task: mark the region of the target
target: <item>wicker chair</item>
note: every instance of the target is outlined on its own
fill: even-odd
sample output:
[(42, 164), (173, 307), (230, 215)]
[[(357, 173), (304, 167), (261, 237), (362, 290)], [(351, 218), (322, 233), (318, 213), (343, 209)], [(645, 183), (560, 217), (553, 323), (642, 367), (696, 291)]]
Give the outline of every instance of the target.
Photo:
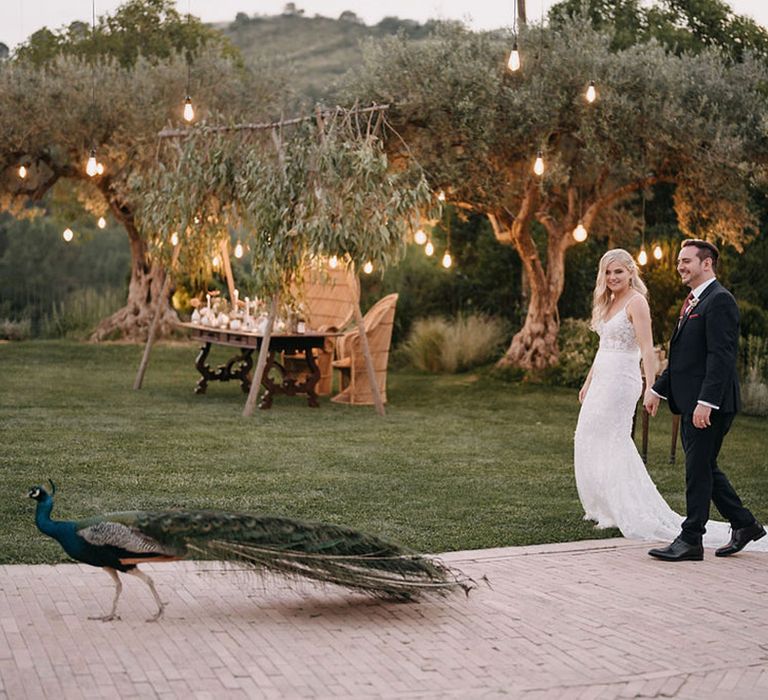
[[(337, 344), (337, 355), (339, 359), (333, 362), (333, 367), (339, 371), (341, 376), (340, 393), (332, 397), (333, 402), (361, 405), (370, 405), (374, 404), (372, 389), (369, 379), (358, 329), (354, 329), (340, 338)], [(377, 302), (367, 313), (364, 318), (364, 327), (373, 361), (374, 371), (382, 399), (386, 403), (386, 383), (388, 358), (395, 312), (398, 294), (390, 294)]]
[[(303, 305), (307, 315), (306, 322), (307, 330), (324, 331), (339, 331), (344, 329), (350, 322), (354, 314), (354, 308), (359, 302), (360, 291), (358, 279), (353, 270), (339, 267), (333, 269), (311, 270), (306, 273), (302, 288), (294, 290), (294, 295)], [(334, 338), (327, 338), (324, 348), (315, 351), (315, 359), (321, 374), (316, 389), (317, 395), (330, 395), (332, 387), (332, 363), (336, 344)], [(307, 369), (303, 356), (286, 355), (283, 359), (286, 370), (292, 375), (300, 374)]]

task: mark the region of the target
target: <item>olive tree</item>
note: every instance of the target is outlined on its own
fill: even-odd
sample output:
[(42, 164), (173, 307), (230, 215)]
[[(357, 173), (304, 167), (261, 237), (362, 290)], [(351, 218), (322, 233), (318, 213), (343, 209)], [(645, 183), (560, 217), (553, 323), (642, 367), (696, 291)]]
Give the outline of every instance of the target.
[[(130, 0), (114, 16), (101, 18), (95, 32), (79, 24), (54, 33), (44, 28), (35, 34), (14, 59), (0, 64), (0, 209), (22, 214), (30, 202), (42, 199), (59, 180), (70, 179), (85, 207), (98, 216), (109, 211), (125, 229), (130, 242), (132, 262), (127, 304), (95, 329), (94, 340), (119, 335), (132, 340), (146, 336), (154, 300), (161, 292), (165, 275), (164, 267), (151, 253), (146, 232), (140, 231), (135, 219), (138, 197), (130, 183), (133, 177), (154, 167), (158, 145), (157, 133), (170, 122), (180, 122), (185, 94), (191, 86), (198, 119), (221, 114), (252, 118), (273, 112), (285, 92), (278, 74), (261, 66), (246, 69), (219, 36), (192, 18), (181, 18), (168, 0)], [(92, 148), (105, 171), (89, 177), (84, 166)], [(166, 302), (162, 330), (176, 316)], [(21, 165), (26, 169), (24, 178), (18, 175)]]
[[(572, 234), (580, 220), (590, 235), (608, 238), (614, 243), (639, 242), (640, 193), (660, 182), (671, 183), (679, 225), (685, 233), (738, 246), (755, 232), (756, 220), (749, 206), (749, 184), (763, 175), (761, 161), (765, 153), (766, 67), (746, 55), (742, 63), (725, 63), (717, 53), (673, 55), (654, 42), (615, 51), (609, 35), (595, 31), (588, 21), (576, 19), (525, 31), (518, 37), (523, 67), (513, 74), (505, 66), (512, 40), (497, 33), (473, 33), (453, 26), (418, 44), (399, 38), (368, 44), (364, 62), (345, 88), (353, 95), (392, 103), (390, 119), (399, 136), (387, 142), (393, 161), (416, 157), (427, 171), (432, 187), (443, 189), (452, 204), (486, 214), (500, 243), (513, 246), (519, 254), (529, 287), (527, 316), (500, 362), (534, 371), (557, 362), (558, 302), (564, 288), (566, 251), (577, 243)], [(590, 81), (594, 81), (598, 98), (592, 104), (584, 98)], [(539, 153), (545, 169), (540, 176), (532, 170)]]

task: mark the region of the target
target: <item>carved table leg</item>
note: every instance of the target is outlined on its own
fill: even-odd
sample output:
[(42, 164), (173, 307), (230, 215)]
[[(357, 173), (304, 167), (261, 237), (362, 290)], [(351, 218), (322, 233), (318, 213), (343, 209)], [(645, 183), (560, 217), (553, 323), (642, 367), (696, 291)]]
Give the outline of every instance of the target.
[[(229, 360), (224, 370), (222, 380), (226, 381), (230, 379), (239, 379), (241, 383), (241, 388), (244, 393), (248, 394), (250, 389), (251, 381), (248, 375), (253, 365), (252, 355), (254, 350), (243, 348), (240, 355), (236, 356)], [(239, 363), (237, 370), (232, 368)]]
[(252, 357), (253, 349), (243, 348), (239, 354), (229, 360), (225, 365), (221, 365), (213, 371), (206, 362), (211, 347), (211, 343), (209, 342), (202, 347), (196, 359), (195, 366), (201, 375), (194, 392), (200, 394), (206, 393), (208, 381), (228, 381), (232, 379), (239, 379), (244, 393), (248, 393), (251, 383), (248, 376), (253, 364)]
[(310, 369), (310, 373), (305, 381), (305, 390), (308, 396), (308, 406), (317, 408), (319, 407), (318, 396), (315, 389), (317, 384), (320, 379), (321, 373), (319, 368), (315, 360), (312, 348), (306, 348), (305, 353), (307, 364)]
[(201, 377), (198, 381), (194, 390), (196, 394), (202, 394), (206, 393), (208, 380), (214, 378), (211, 374), (210, 369), (206, 363), (206, 360), (211, 348), (211, 343), (209, 342), (202, 346), (195, 362), (195, 367), (201, 375)]
[(275, 365), (273, 352), (268, 352), (266, 361), (262, 378), (262, 385), (266, 389), (259, 404), (259, 408), (266, 410), (271, 408), (273, 402), (274, 394), (280, 392), (280, 385), (275, 383), (271, 377), (270, 374)]

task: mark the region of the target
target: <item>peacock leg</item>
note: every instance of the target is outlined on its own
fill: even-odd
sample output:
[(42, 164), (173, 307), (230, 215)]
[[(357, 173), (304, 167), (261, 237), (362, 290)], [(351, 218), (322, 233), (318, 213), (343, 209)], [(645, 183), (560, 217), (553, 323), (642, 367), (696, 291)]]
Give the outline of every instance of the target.
[(158, 611), (153, 617), (148, 619), (147, 622), (153, 622), (159, 620), (162, 616), (164, 612), (165, 604), (161, 601), (151, 577), (136, 567), (126, 572), (135, 576), (147, 584), (158, 606)]
[(118, 601), (122, 590), (122, 584), (116, 570), (110, 567), (103, 567), (106, 572), (111, 576), (115, 584), (115, 594), (111, 611), (108, 615), (100, 616), (92, 616), (87, 619), (106, 621), (119, 620), (120, 618), (116, 613)]

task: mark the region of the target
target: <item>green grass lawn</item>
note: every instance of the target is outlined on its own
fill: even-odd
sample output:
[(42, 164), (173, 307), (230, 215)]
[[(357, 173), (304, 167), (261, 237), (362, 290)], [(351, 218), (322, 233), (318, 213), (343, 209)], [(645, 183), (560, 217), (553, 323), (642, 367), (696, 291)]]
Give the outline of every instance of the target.
[[(183, 507), (253, 511), (341, 523), (378, 534), (427, 552), (552, 542), (615, 536), (617, 531), (597, 531), (583, 520), (572, 473), (572, 440), (578, 409), (576, 390), (503, 383), (483, 372), (439, 377), (406, 371), (390, 372), (388, 416), (380, 419), (371, 408), (338, 406), (323, 398), (320, 409), (309, 409), (302, 398), (278, 397), (273, 408), (245, 420), (241, 415), (245, 397), (236, 383), (211, 383), (207, 396), (194, 395), (196, 345), (165, 345), (155, 348), (142, 391), (131, 390), (142, 347), (35, 341), (0, 345), (0, 563), (56, 562), (66, 558), (56, 544), (36, 531), (33, 520), (34, 503), (26, 498), (28, 488), (52, 478), (59, 486), (55, 516), (72, 519), (107, 511)], [(768, 491), (765, 487), (766, 420), (740, 416), (726, 441), (721, 462), (750, 507), (763, 518), (768, 517)], [(668, 465), (671, 419), (664, 411), (652, 422), (649, 468), (661, 491), (678, 511), (683, 507), (682, 465)], [(208, 360), (223, 362), (229, 354), (218, 347)]]

